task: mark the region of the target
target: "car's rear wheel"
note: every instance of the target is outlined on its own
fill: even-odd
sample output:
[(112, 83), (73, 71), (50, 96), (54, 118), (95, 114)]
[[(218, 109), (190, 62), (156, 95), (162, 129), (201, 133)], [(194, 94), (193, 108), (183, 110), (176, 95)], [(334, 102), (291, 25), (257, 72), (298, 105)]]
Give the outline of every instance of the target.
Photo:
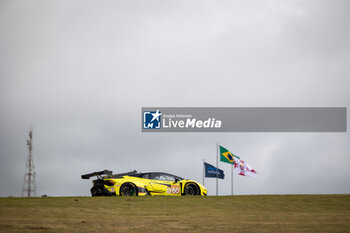
[(104, 187), (104, 183), (103, 180), (95, 180), (92, 188), (90, 189), (92, 197), (93, 196), (110, 196), (115, 195), (115, 194), (111, 192), (107, 189)]
[(126, 183), (122, 185), (120, 189), (120, 195), (123, 196), (137, 196), (137, 189), (135, 185), (131, 183)]
[(92, 189), (91, 187), (91, 192), (92, 196), (103, 196), (103, 192), (104, 190), (100, 187), (93, 187)]
[(198, 187), (199, 186), (193, 183), (189, 183), (187, 184), (186, 185), (184, 190), (184, 194), (187, 195), (192, 196), (196, 195), (200, 195), (200, 188)]

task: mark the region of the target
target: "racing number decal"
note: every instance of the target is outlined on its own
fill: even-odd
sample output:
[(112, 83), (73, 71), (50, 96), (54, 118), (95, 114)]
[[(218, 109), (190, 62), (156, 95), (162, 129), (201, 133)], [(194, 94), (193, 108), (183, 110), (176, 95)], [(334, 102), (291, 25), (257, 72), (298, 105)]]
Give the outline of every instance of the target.
[(178, 185), (171, 185), (171, 194), (179, 194), (180, 192), (180, 186)]

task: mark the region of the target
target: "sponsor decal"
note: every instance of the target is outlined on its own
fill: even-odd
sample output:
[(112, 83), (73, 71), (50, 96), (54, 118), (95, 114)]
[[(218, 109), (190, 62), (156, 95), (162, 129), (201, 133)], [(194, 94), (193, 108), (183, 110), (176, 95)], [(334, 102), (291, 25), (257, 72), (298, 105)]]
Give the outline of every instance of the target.
[(170, 186), (172, 187), (167, 189), (167, 194), (180, 194), (180, 186), (178, 185), (172, 185)]

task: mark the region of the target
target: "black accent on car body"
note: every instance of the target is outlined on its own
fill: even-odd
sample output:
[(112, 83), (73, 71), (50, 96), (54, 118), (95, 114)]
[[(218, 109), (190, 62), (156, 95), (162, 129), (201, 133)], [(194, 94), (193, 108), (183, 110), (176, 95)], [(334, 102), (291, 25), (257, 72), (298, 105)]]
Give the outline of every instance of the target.
[(124, 173), (114, 174), (110, 177), (115, 178), (120, 178), (124, 176), (136, 176), (142, 173), (138, 173), (136, 170), (132, 170), (134, 171)]
[(92, 197), (93, 196), (114, 196), (117, 195), (113, 192), (111, 192), (106, 188), (104, 186), (104, 180), (100, 179), (93, 181), (93, 187), (90, 189)]
[(146, 188), (138, 187), (137, 185), (138, 193), (148, 193), (148, 190)]
[(174, 181), (178, 180), (176, 181), (178, 182), (182, 180), (184, 180), (184, 178), (168, 173), (162, 172), (146, 172), (142, 173), (137, 173), (132, 175), (128, 175), (131, 176), (147, 179), (153, 179), (153, 177), (158, 176), (164, 175), (165, 176), (172, 177), (174, 178), (173, 182)]

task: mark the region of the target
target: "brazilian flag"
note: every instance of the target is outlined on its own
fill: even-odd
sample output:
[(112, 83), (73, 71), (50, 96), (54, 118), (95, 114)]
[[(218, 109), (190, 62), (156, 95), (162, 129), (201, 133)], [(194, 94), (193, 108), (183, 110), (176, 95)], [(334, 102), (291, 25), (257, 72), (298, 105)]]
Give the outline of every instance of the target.
[(238, 160), (239, 159), (241, 158), (237, 156), (232, 154), (230, 151), (225, 148), (221, 146), (219, 146), (220, 150), (220, 161), (222, 162), (231, 163), (229, 164), (234, 164), (235, 162), (234, 158), (235, 156)]

